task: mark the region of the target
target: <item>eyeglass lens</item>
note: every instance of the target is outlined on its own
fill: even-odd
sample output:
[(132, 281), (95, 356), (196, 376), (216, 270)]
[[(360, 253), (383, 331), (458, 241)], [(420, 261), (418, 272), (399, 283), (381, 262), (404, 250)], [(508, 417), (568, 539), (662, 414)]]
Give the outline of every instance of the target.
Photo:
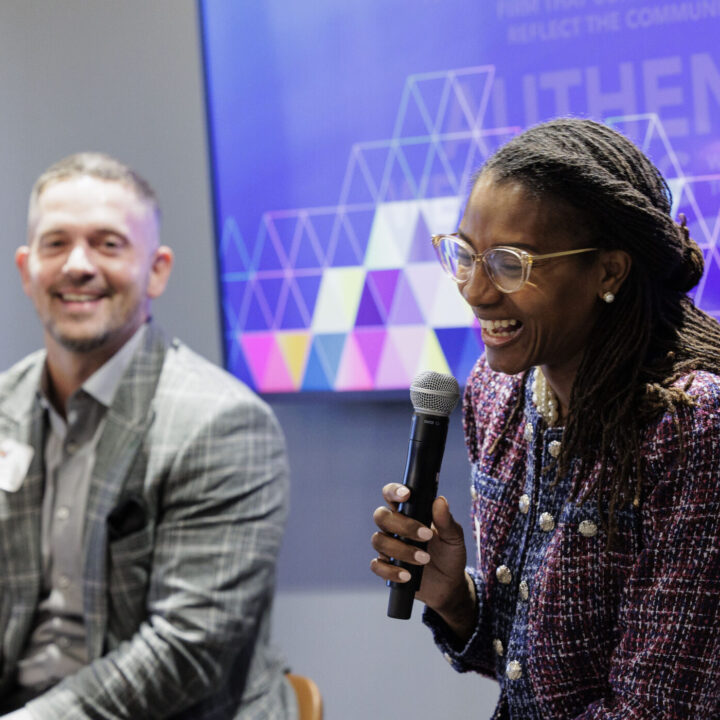
[[(525, 267), (522, 257), (514, 250), (507, 248), (495, 248), (486, 252), (484, 256), (484, 264), (490, 278), (497, 288), (505, 292), (512, 292), (519, 289), (525, 282)], [(445, 270), (460, 282), (465, 282), (471, 277), (474, 264), (474, 258), (463, 245), (451, 236), (445, 236), (438, 245), (436, 249), (440, 261)]]

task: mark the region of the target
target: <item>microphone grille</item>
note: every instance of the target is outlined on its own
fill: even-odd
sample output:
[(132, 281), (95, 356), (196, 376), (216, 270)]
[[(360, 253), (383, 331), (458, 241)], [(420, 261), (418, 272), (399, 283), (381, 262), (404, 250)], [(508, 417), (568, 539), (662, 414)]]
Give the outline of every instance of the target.
[(415, 412), (446, 416), (449, 416), (457, 404), (460, 396), (460, 389), (456, 378), (451, 375), (430, 371), (424, 371), (417, 375), (412, 382), (410, 390), (411, 401)]

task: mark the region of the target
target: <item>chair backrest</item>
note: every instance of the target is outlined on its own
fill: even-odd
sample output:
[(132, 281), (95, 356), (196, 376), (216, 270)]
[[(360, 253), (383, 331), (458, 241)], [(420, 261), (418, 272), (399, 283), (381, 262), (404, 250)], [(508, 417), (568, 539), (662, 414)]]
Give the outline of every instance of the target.
[(304, 676), (291, 673), (287, 673), (286, 677), (294, 689), (297, 699), (299, 710), (299, 720), (322, 720), (323, 716), (323, 708), (322, 697), (319, 688), (311, 678)]

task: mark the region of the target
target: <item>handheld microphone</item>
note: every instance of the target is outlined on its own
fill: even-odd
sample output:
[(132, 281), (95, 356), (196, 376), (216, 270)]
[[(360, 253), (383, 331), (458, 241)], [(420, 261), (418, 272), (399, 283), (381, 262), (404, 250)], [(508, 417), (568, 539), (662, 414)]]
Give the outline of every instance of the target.
[[(411, 385), (410, 394), (414, 412), (412, 417), (410, 439), (403, 483), (411, 492), (410, 498), (399, 506), (399, 512), (430, 527), (432, 516), (432, 505), (437, 493), (439, 474), (446, 440), (450, 414), (458, 402), (460, 391), (457, 381), (453, 376), (430, 371), (425, 371), (416, 376)], [(421, 583), (423, 567), (393, 560), (394, 564), (410, 571), (411, 579), (405, 583), (388, 582), (390, 593), (387, 614), (391, 618), (410, 619), (415, 594)], [(428, 543), (412, 540), (405, 541), (424, 550)]]

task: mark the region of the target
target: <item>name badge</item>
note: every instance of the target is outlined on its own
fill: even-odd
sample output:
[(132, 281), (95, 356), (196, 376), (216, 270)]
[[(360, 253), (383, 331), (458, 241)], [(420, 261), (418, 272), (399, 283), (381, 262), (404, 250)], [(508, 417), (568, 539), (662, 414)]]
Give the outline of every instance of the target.
[(0, 489), (9, 492), (15, 492), (20, 489), (28, 471), (34, 452), (32, 447), (9, 438), (0, 439)]

